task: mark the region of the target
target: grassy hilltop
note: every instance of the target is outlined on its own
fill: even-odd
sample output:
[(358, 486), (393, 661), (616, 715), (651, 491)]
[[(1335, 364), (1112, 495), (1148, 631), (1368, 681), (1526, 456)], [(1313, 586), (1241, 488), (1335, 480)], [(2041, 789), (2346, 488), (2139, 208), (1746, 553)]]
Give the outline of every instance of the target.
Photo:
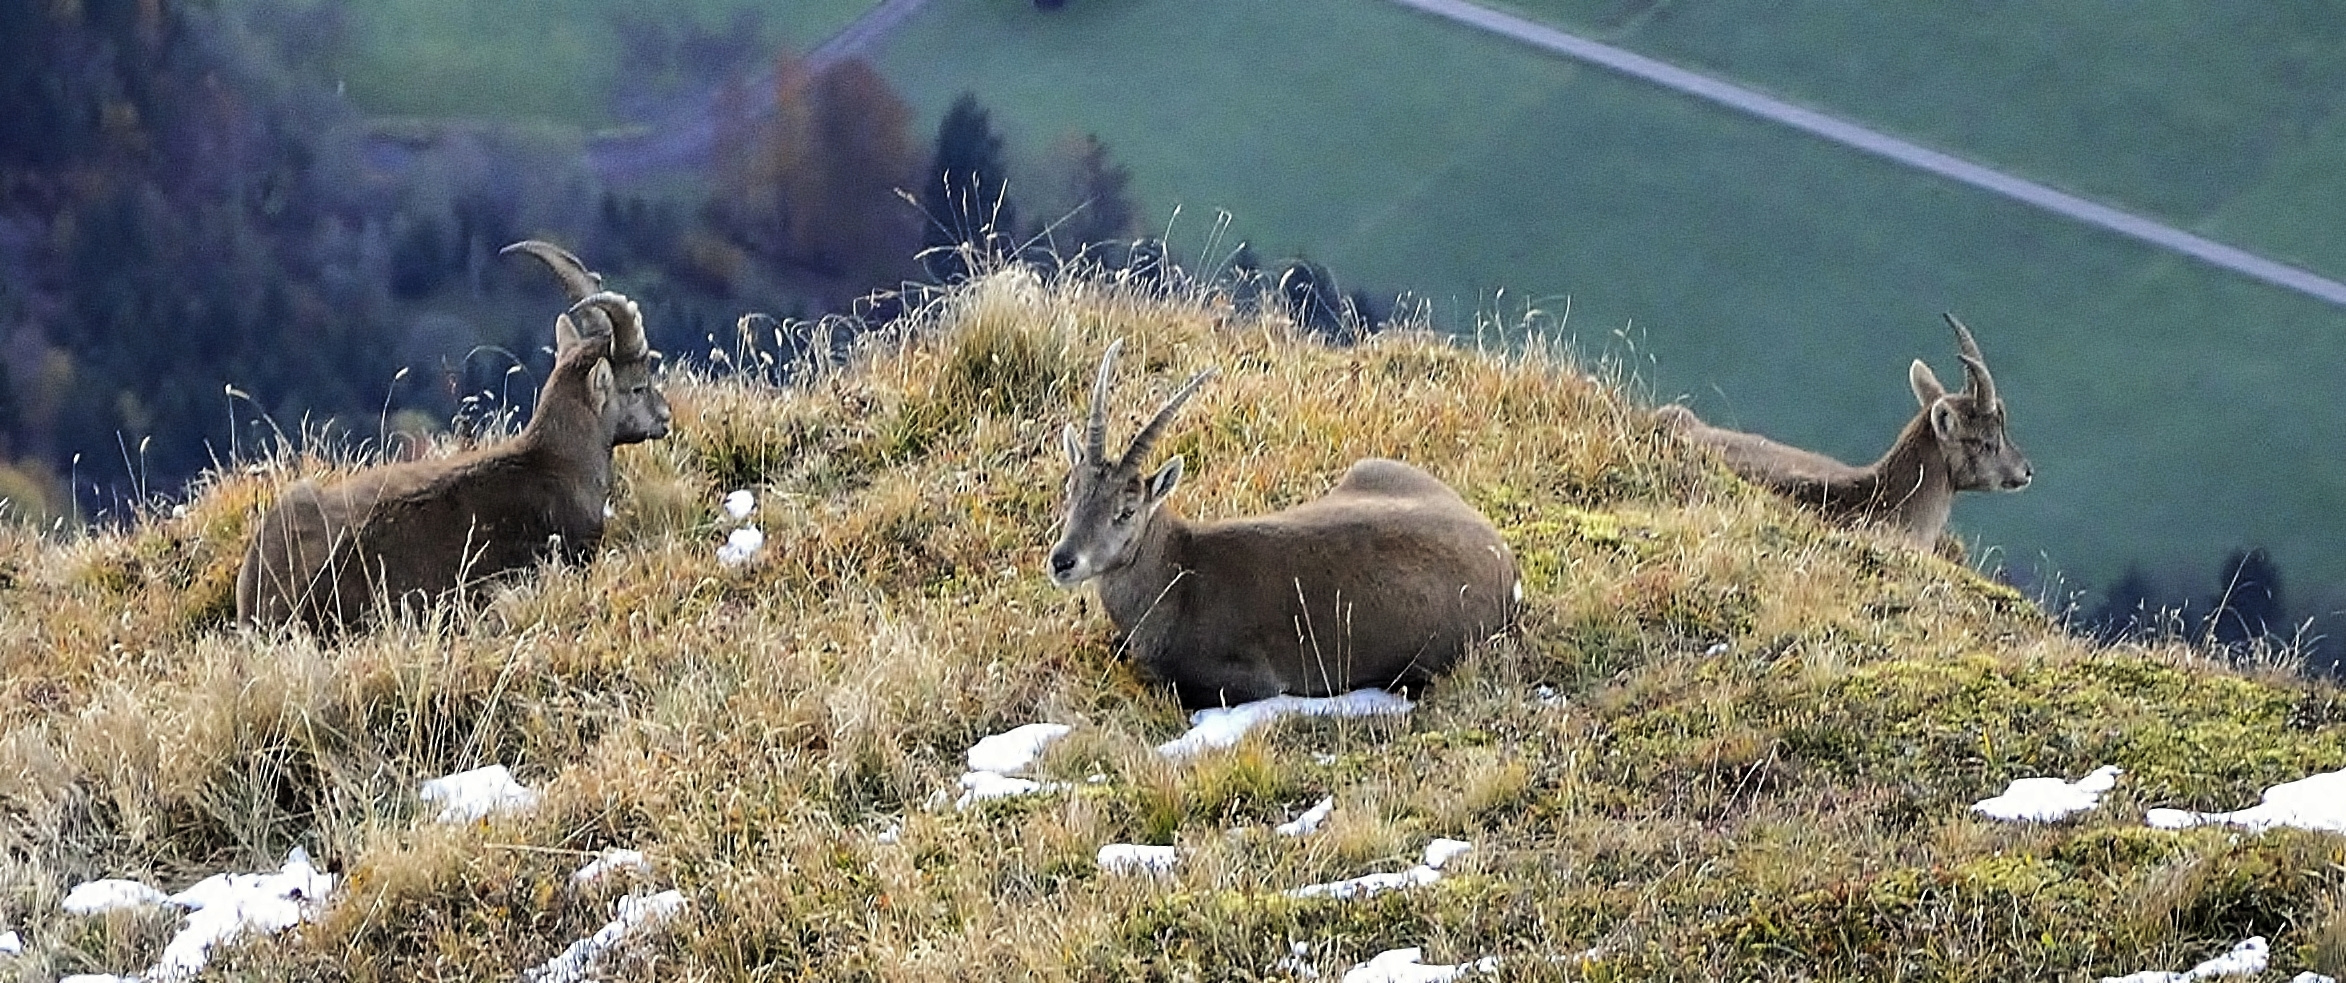
[[(691, 907), (619, 971), (635, 979), (1289, 979), (1272, 965), (1302, 942), (1326, 979), (1386, 948), (1424, 945), (1430, 962), (1502, 958), (1496, 979), (2022, 979), (2184, 968), (2254, 933), (2273, 939), (2275, 973), (2346, 970), (2346, 840), (2320, 834), (2147, 830), (2144, 807), (2241, 808), (2267, 785), (2346, 765), (2346, 701), (2335, 687), (2217, 666), (2180, 647), (2100, 649), (2069, 636), (2022, 598), (1960, 567), (1821, 525), (1728, 476), (1647, 425), (1641, 404), (1554, 349), (1510, 358), (1404, 334), (1349, 351), (1317, 347), (1217, 299), (1007, 271), (947, 294), (837, 372), (785, 390), (720, 370), (673, 379), (677, 436), (620, 452), (618, 518), (600, 559), (501, 590), (485, 609), (404, 623), (331, 647), (228, 630), (230, 586), (251, 510), (316, 460), (226, 471), (124, 529), (47, 538), (0, 525), (0, 922), (29, 944), (0, 970), (28, 979), (145, 967), (171, 927), (165, 916), (66, 917), (57, 902), (78, 880), (133, 875), (173, 890), (212, 870), (269, 870), (297, 843), (346, 879), (322, 920), (214, 960), (236, 978), (507, 979), (602, 924), (626, 886), (679, 887)], [(1219, 367), (1163, 446), (1191, 467), (1176, 504), (1199, 518), (1271, 509), (1321, 493), (1352, 458), (1383, 453), (1425, 465), (1489, 513), (1520, 554), (1530, 595), (1521, 631), (1478, 654), (1401, 719), (1284, 722), (1231, 749), (1172, 764), (1153, 749), (1183, 728), (1178, 708), (1117, 663), (1098, 607), (1040, 575), (1065, 476), (1057, 430), (1079, 412), (1099, 351), (1129, 339), (1114, 412), (1122, 431), (1195, 368)], [(1074, 790), (958, 811), (937, 805), (981, 736), (1046, 719), (1077, 726), (1039, 765)], [(2056, 827), (2001, 826), (1964, 810), (2018, 776), (2080, 774), (2105, 763), (2128, 771), (2100, 810)], [(436, 826), (413, 792), (423, 778), (499, 762), (547, 794), (536, 810), (468, 825)], [(1435, 835), (1476, 844), (1438, 883), (1354, 902), (1286, 898), (1284, 888), (1406, 866)], [(738, 569), (720, 566), (721, 494), (756, 487), (765, 553)], [(1179, 844), (1187, 859), (1162, 879), (1102, 874), (1093, 852), (1113, 841)], [(567, 882), (585, 855), (608, 846), (646, 850), (654, 872), (582, 894)], [(1267, 832), (1325, 794), (1337, 802), (1327, 827), (1300, 839)]]

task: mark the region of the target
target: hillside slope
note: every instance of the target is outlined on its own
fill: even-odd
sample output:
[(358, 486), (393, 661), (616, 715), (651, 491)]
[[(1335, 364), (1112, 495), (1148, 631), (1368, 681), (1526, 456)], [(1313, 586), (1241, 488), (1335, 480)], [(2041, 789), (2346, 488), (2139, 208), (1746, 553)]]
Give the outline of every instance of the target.
[[(66, 916), (58, 902), (77, 881), (127, 875), (175, 890), (214, 870), (271, 870), (297, 844), (344, 878), (334, 903), (282, 945), (226, 946), (213, 962), (243, 979), (508, 979), (604, 924), (621, 890), (681, 889), (685, 914), (611, 967), (626, 979), (1288, 979), (1291, 953), (1329, 977), (1386, 949), (1422, 945), (1430, 962), (1499, 957), (1498, 979), (2018, 979), (2186, 967), (2254, 933), (2272, 939), (2275, 972), (2346, 967), (2346, 840), (2317, 833), (2146, 829), (2143, 808), (2238, 809), (2271, 784), (2346, 765), (2346, 703), (2334, 687), (2215, 667), (2183, 649), (2096, 648), (2070, 637), (2020, 597), (1959, 567), (1825, 527), (1728, 477), (1647, 425), (1641, 407), (1555, 350), (1509, 358), (1406, 335), (1343, 351), (1314, 346), (1217, 298), (1005, 271), (945, 295), (842, 369), (790, 389), (719, 371), (674, 378), (675, 438), (621, 451), (617, 522), (600, 559), (504, 589), (479, 613), (443, 613), (329, 646), (226, 629), (230, 585), (250, 510), (315, 460), (227, 472), (119, 533), (0, 532), (0, 891), (0, 923), (28, 944), (0, 970), (28, 979), (146, 967), (174, 923), (165, 913)], [(1065, 472), (1057, 430), (1078, 413), (1099, 351), (1127, 338), (1116, 413), (1124, 428), (1197, 367), (1220, 368), (1163, 445), (1190, 465), (1177, 506), (1200, 518), (1270, 509), (1320, 493), (1352, 458), (1381, 453), (1423, 464), (1487, 511), (1518, 551), (1530, 590), (1524, 623), (1395, 718), (1288, 721), (1183, 763), (1154, 751), (1184, 726), (1172, 701), (1119, 666), (1098, 607), (1041, 576)], [(964, 751), (983, 736), (1041, 720), (1074, 725), (1036, 769), (1066, 789), (954, 810)], [(2099, 810), (2060, 826), (2007, 827), (1965, 811), (2015, 777), (2082, 774), (2105, 763), (2127, 771)], [(414, 796), (421, 780), (492, 762), (545, 792), (534, 810), (444, 826)], [(1406, 867), (1435, 836), (1474, 843), (1435, 883), (1358, 900), (1293, 898), (1286, 888)], [(768, 543), (748, 564), (721, 565), (725, 492), (749, 487)], [(1094, 853), (1109, 842), (1178, 845), (1184, 859), (1160, 877), (1103, 874)], [(607, 846), (645, 850), (652, 869), (582, 890), (570, 872)], [(1326, 827), (1295, 839), (1268, 832), (1326, 795), (1336, 803)]]

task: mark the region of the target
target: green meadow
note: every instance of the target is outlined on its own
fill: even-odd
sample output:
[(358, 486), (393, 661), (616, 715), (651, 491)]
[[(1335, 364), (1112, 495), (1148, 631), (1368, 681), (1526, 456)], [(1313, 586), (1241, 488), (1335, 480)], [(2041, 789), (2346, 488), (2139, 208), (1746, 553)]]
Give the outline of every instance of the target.
[[(632, 0), (500, 0), (484, 3), (448, 3), (443, 0), (369, 0), (346, 7), (351, 45), (337, 57), (350, 96), (371, 112), (397, 116), (527, 119), (592, 127), (614, 124), (608, 99), (631, 39), (622, 33), (616, 16), (651, 17)], [(870, 0), (793, 0), (781, 4), (734, 0), (664, 0), (661, 17), (680, 18), (707, 30), (723, 31), (742, 10), (756, 14), (762, 42), (771, 49), (805, 50), (831, 35), (872, 5)], [(681, 35), (687, 26), (678, 22), (671, 32)]]
[[(933, 122), (960, 92), (977, 92), (1015, 149), (1038, 149), (1068, 133), (1097, 132), (1132, 169), (1145, 214), (1171, 217), (1175, 243), (1191, 259), (1219, 257), (1246, 240), (1267, 260), (1300, 252), (1330, 265), (1345, 286), (1418, 294), (1451, 329), (1537, 326), (1624, 362), (1656, 399), (1687, 398), (1708, 417), (1858, 460), (1878, 453), (1913, 410), (1904, 366), (1922, 356), (1952, 381), (1960, 371), (1937, 311), (1956, 310), (1978, 331), (2039, 473), (2038, 485), (2016, 496), (1966, 498), (1956, 528), (2015, 568), (2058, 567), (2071, 587), (2104, 584), (2131, 561), (2189, 576), (2180, 586), (2206, 591), (2227, 551), (2262, 544), (2279, 558), (2301, 611), (2333, 609), (2346, 577), (2338, 435), (2346, 432), (2346, 313), (1833, 145), (1392, 6), (1319, 0), (1186, 2), (1076, 4), (1048, 16), (1019, 3), (936, 5), (906, 27), (881, 56), (884, 69)], [(2061, 120), (2049, 95), (2029, 104), (1981, 103), (1972, 113)], [(2232, 132), (2174, 152), (2213, 155)], [(2201, 183), (2238, 177), (2211, 164)]]

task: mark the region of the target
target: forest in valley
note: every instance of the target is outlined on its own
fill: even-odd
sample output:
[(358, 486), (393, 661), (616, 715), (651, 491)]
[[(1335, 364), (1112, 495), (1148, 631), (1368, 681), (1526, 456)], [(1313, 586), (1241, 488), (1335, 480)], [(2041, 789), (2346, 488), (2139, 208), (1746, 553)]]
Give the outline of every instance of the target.
[[(974, 96), (957, 103), (934, 132), (917, 132), (912, 110), (864, 60), (815, 67), (765, 49), (741, 18), (709, 29), (628, 15), (630, 64), (606, 98), (617, 108), (661, 106), (643, 78), (714, 95), (717, 143), (705, 169), (646, 180), (607, 179), (576, 133), (521, 122), (370, 119), (341, 94), (330, 65), (348, 33), (348, 7), (331, 3), (90, 0), (0, 8), (0, 98), (11, 110), (0, 136), (0, 496), (17, 519), (88, 518), (175, 490), (206, 467), (314, 440), (360, 442), (444, 427), (459, 417), (523, 408), (546, 364), (556, 292), (496, 250), (525, 236), (561, 241), (647, 305), (654, 345), (689, 355), (737, 348), (736, 318), (754, 310), (788, 323), (835, 316), (826, 337), (886, 320), (905, 290), (954, 278), (975, 254), (1130, 265), (1139, 224), (1126, 169), (1096, 137), (1076, 135), (1041, 148), (1008, 148)], [(1306, 319), (1337, 331), (1341, 312), (1374, 305), (1325, 296), (1326, 271), (1298, 262), (1266, 276), (1295, 296)], [(753, 344), (775, 349), (807, 344), (810, 333), (763, 334)], [(1008, 189), (1014, 154), (1021, 172), (1048, 176), (1034, 188)], [(1165, 261), (1143, 244), (1141, 266)]]

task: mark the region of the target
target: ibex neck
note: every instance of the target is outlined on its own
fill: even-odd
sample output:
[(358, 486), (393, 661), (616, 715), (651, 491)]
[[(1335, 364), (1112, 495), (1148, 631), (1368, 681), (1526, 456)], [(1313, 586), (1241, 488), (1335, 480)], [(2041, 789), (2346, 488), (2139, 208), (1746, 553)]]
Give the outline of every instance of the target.
[(1913, 418), (1885, 454), (1864, 470), (1869, 487), (1863, 490), (1860, 508), (1877, 518), (1904, 529), (1918, 540), (1934, 540), (1947, 521), (1952, 506), (1952, 485), (1945, 454), (1930, 426), (1927, 410)]
[(1131, 634), (1146, 621), (1172, 616), (1160, 608), (1169, 601), (1170, 588), (1188, 565), (1186, 555), (1191, 532), (1187, 520), (1169, 506), (1161, 506), (1144, 526), (1129, 561), (1099, 577), (1102, 605), (1118, 629)]

